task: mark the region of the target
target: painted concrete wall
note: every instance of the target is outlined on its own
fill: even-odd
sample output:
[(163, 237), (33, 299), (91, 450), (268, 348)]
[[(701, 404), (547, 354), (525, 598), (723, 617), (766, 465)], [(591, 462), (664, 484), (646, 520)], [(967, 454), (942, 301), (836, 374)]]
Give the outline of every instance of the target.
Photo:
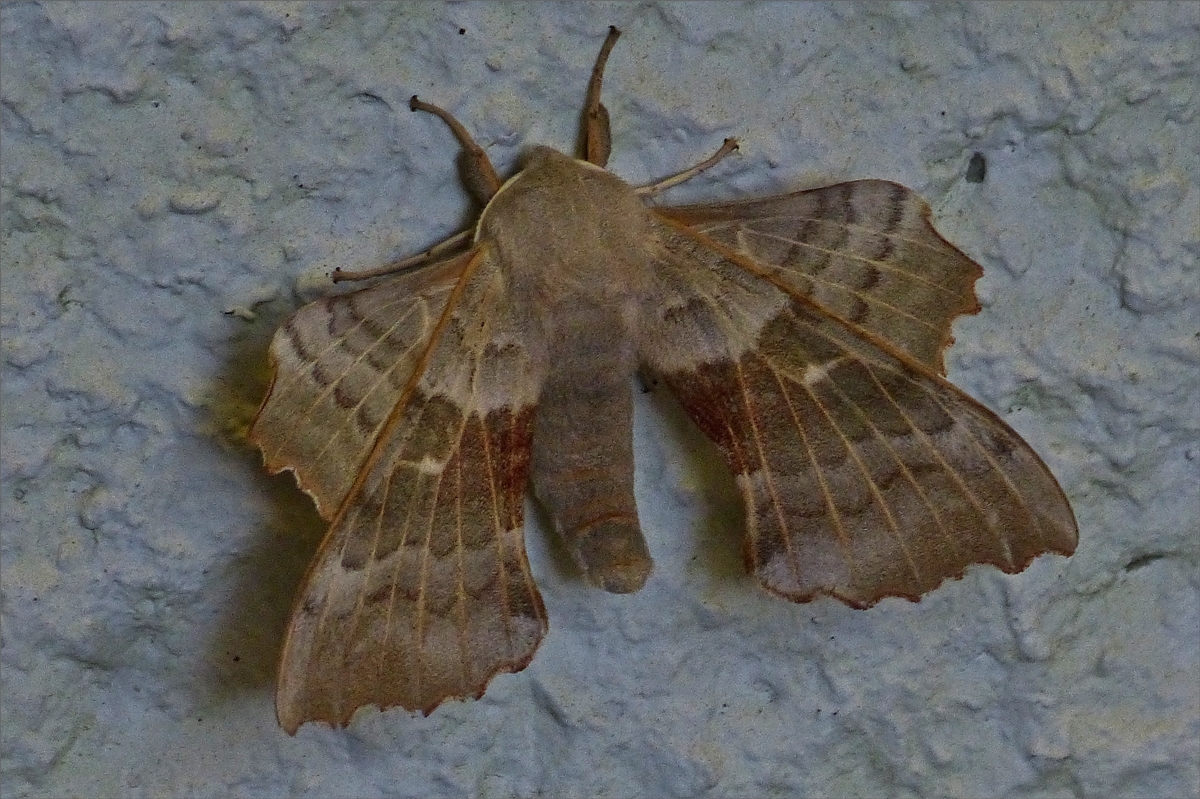
[[(1200, 433), (1200, 156), (1200, 7), (1195, 4), (919, 5), (7, 4), (0, 9), (3, 149), (2, 686), (4, 796), (797, 796), (1195, 796), (1200, 778)], [(425, 246), (463, 226), (468, 209), (445, 128), (405, 109), (411, 93), (447, 106), (465, 121), (503, 172), (529, 143), (571, 146), (591, 62), (609, 23), (624, 29), (605, 82), (616, 147), (609, 168), (640, 184), (707, 156), (726, 135), (742, 139), (742, 153), (665, 198), (671, 202), (737, 198), (866, 177), (894, 179), (926, 195), (942, 233), (982, 263), (981, 314), (957, 322), (948, 376), (1007, 420), (1047, 459), (1074, 504), (1082, 534), (1077, 555), (1043, 558), (1015, 578), (981, 567), (914, 604), (893, 599), (859, 612), (827, 599), (799, 607), (765, 596), (741, 570), (737, 496), (710, 448), (659, 392), (638, 397), (639, 502), (658, 569), (643, 592), (619, 598), (586, 587), (536, 522), (528, 532), (530, 556), (551, 617), (551, 631), (527, 671), (496, 678), (482, 701), (448, 704), (428, 718), (364, 710), (346, 731), (308, 725), (290, 739), (273, 720), (273, 672), (290, 600), (324, 527), (289, 477), (267, 478), (244, 435), (267, 385), (266, 346), (281, 318), (325, 290), (331, 268), (364, 268)], [(974, 153), (987, 161), (982, 183), (966, 179)]]

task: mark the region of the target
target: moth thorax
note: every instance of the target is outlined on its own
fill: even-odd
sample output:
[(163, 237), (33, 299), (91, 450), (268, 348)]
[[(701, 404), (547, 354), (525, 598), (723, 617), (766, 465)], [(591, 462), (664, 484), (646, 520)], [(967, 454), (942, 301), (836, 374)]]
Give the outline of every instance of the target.
[(549, 299), (577, 293), (630, 295), (641, 294), (649, 283), (649, 260), (650, 220), (648, 211), (628, 184), (603, 169), (576, 160), (548, 148), (538, 146), (525, 158), (525, 168), (507, 182), (489, 203), (479, 223), (479, 240), (493, 245), (512, 280)]

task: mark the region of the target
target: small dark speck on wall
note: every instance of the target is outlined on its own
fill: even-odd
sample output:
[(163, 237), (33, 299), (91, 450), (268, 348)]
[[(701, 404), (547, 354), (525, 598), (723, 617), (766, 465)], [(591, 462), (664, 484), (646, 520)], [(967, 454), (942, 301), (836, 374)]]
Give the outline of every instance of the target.
[(980, 152), (975, 152), (971, 157), (965, 173), (965, 181), (972, 183), (983, 183), (986, 177), (987, 163), (985, 158)]

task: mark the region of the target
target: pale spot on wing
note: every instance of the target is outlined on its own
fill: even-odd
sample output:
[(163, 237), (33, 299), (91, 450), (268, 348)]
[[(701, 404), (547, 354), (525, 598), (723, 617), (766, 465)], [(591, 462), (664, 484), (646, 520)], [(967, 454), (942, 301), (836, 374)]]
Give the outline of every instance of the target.
[(430, 455), (425, 455), (415, 466), (421, 473), (433, 476), (437, 476), (441, 475), (446, 465), (446, 461), (437, 459)]
[(822, 364), (809, 364), (805, 366), (801, 376), (800, 382), (806, 387), (810, 387), (823, 380), (828, 380), (830, 372), (840, 364), (849, 359), (845, 357), (840, 357), (832, 361)]

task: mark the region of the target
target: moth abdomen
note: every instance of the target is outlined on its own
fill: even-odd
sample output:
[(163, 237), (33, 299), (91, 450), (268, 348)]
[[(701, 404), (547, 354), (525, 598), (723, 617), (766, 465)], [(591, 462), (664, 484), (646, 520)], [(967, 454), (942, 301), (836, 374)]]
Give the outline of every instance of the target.
[(590, 583), (621, 594), (641, 588), (653, 565), (641, 531), (633, 490), (632, 411), (632, 379), (636, 367), (625, 310), (621, 304), (579, 300), (571, 306), (570, 319), (552, 313), (549, 348), (549, 368), (535, 416), (532, 449), (532, 481), (535, 495), (552, 519), (553, 526)]
[(652, 570), (653, 564), (636, 514), (612, 513), (596, 518), (574, 529), (572, 539), (576, 556), (588, 582), (612, 593), (630, 593), (641, 589)]

